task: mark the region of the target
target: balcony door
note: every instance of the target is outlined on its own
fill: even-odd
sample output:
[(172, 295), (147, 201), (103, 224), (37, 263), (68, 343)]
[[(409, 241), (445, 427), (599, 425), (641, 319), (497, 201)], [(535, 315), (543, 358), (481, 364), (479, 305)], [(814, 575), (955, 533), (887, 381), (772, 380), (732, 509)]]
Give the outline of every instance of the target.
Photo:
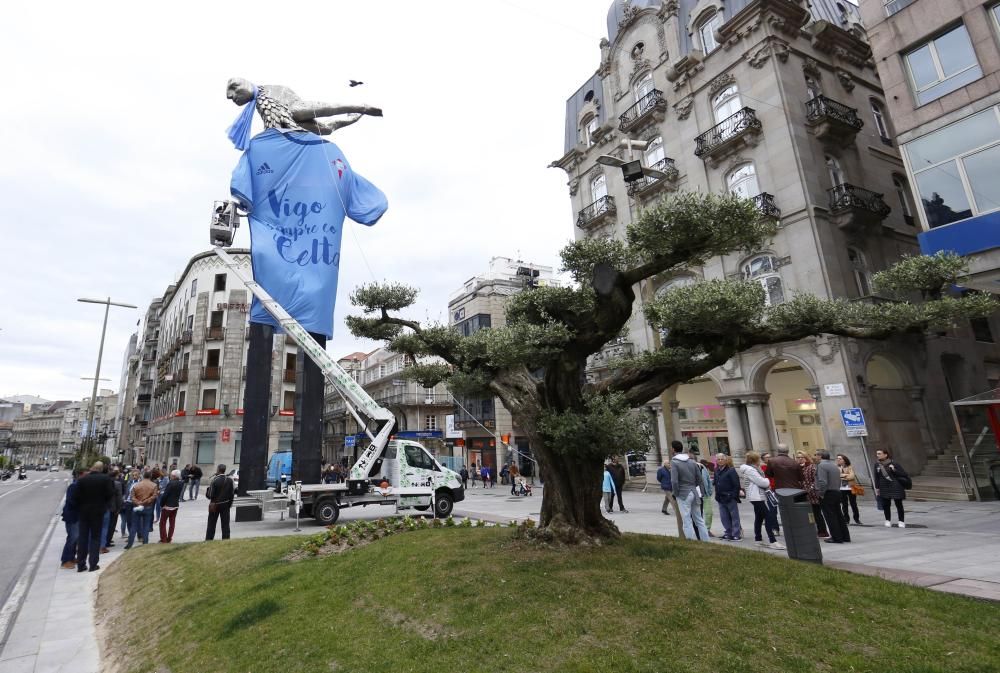
[(730, 193), (734, 194), (746, 199), (750, 199), (757, 196), (760, 192), (755, 172), (755, 166), (751, 163), (747, 163), (737, 168), (730, 173), (727, 180)]
[(634, 84), (633, 91), (636, 104), (655, 89), (651, 72), (647, 73)]
[(592, 180), (590, 185), (592, 202), (596, 202), (607, 196), (606, 177), (602, 174), (596, 177)]
[(737, 86), (733, 85), (726, 88), (714, 97), (713, 102), (713, 111), (716, 124), (720, 123), (738, 112), (738, 111), (743, 108)]

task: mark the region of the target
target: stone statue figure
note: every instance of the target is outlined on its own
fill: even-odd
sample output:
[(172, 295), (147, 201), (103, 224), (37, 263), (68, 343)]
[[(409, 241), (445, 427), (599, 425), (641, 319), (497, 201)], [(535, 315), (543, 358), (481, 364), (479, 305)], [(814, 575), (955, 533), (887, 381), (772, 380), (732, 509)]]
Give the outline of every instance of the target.
[[(382, 110), (368, 105), (331, 104), (317, 101), (303, 101), (291, 88), (280, 85), (263, 85), (255, 86), (246, 79), (233, 78), (228, 81), (226, 94), (229, 99), (239, 106), (245, 105), (256, 97), (255, 106), (266, 127), (294, 130), (305, 130), (321, 135), (328, 135), (338, 129), (356, 122), (364, 115), (382, 116)], [(322, 117), (332, 117), (340, 115), (349, 115), (346, 119), (323, 121)]]

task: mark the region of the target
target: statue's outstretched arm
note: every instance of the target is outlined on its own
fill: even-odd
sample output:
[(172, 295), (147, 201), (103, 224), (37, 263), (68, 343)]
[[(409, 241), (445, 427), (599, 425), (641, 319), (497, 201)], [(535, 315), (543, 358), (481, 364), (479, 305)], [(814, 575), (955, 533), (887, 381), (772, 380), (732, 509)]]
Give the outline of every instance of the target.
[(382, 116), (382, 109), (363, 104), (357, 105), (335, 105), (314, 101), (297, 101), (291, 107), (291, 112), (294, 120), (299, 123), (310, 121), (322, 117), (354, 113), (373, 116)]
[(345, 126), (352, 125), (364, 116), (360, 113), (355, 113), (346, 119), (330, 122), (315, 120), (303, 121), (299, 124), (307, 130), (320, 135), (329, 135), (334, 131)]

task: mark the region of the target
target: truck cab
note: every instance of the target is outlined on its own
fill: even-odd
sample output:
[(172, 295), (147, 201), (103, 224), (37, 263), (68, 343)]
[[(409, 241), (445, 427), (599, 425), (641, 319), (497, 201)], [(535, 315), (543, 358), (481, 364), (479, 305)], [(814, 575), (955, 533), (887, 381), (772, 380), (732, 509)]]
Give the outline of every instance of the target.
[(266, 478), (266, 486), (272, 488), (279, 488), (282, 483), (282, 476), (285, 476), (286, 482), (291, 479), (292, 463), (292, 451), (278, 451), (272, 455), (269, 461)]
[[(384, 453), (381, 468), (381, 476), (387, 480), (391, 486), (402, 488), (417, 487), (425, 487), (434, 490), (436, 515), (445, 517), (451, 514), (454, 503), (464, 500), (464, 490), (459, 474), (443, 466), (419, 443), (407, 440), (390, 440)], [(405, 498), (400, 501), (400, 507), (408, 504)]]

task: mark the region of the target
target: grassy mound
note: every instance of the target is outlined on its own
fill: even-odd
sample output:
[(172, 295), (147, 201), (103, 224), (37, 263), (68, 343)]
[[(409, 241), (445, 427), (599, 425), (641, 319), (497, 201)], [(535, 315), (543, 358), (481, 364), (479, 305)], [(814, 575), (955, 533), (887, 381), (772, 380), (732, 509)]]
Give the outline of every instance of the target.
[(343, 553), (291, 561), (284, 558), (304, 543), (300, 536), (140, 548), (121, 558), (101, 577), (98, 602), (106, 669), (122, 673), (418, 672), (516, 671), (721, 673), (807, 671), (901, 673), (1000, 671), (1000, 610), (994, 605), (736, 549), (659, 537), (627, 535), (614, 546), (574, 551), (541, 550), (515, 541), (511, 529), (450, 527), (391, 536)]

